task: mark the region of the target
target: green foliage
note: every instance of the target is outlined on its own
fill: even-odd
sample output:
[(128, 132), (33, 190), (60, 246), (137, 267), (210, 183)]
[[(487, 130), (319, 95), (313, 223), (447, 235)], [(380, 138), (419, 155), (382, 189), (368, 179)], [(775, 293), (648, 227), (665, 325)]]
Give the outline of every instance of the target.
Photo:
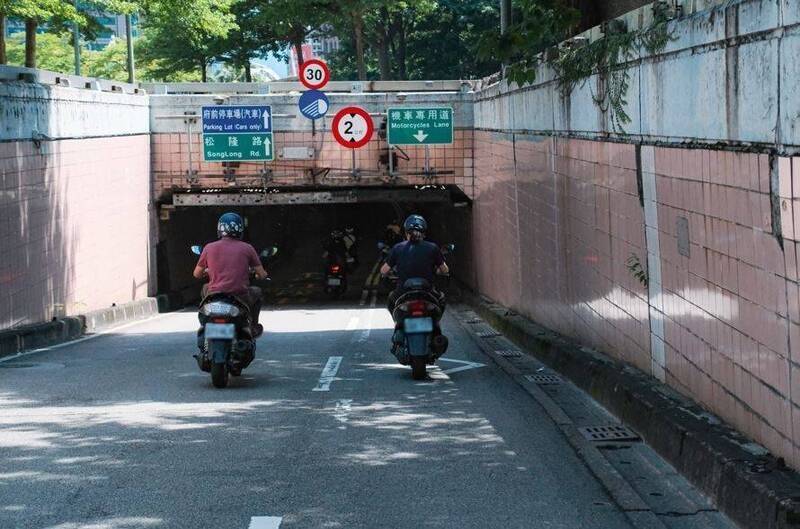
[[(37, 36), (37, 44), (36, 55), (38, 68), (59, 72), (72, 72), (74, 68), (74, 61), (73, 48), (68, 37), (51, 34), (42, 34)], [(8, 65), (25, 65), (25, 35), (20, 33), (9, 38), (7, 43)]]
[[(82, 75), (127, 82), (127, 47), (124, 40), (116, 40), (104, 49), (96, 51), (84, 47), (81, 52)], [(37, 63), (40, 68), (58, 72), (72, 72), (74, 68), (74, 52), (70, 37), (66, 35), (45, 34), (38, 35)], [(144, 80), (197, 81), (201, 78), (198, 72), (174, 72), (167, 78), (158, 77), (155, 72), (160, 72), (159, 64), (148, 61), (141, 52), (144, 41), (137, 38), (134, 42), (136, 63), (137, 78)], [(8, 42), (9, 65), (22, 65), (24, 61), (24, 35), (20, 34), (11, 37)]]
[(559, 85), (564, 96), (568, 96), (577, 83), (583, 82), (596, 72), (598, 73), (600, 87), (597, 94), (593, 94), (593, 99), (603, 113), (609, 112), (612, 126), (615, 130), (622, 130), (624, 125), (631, 121), (625, 110), (627, 103), (626, 97), (630, 81), (630, 75), (625, 63), (633, 59), (639, 36), (632, 32), (608, 33), (602, 38), (581, 47), (564, 47), (552, 63), (559, 76)]
[(230, 32), (239, 29), (230, 10), (233, 0), (148, 0), (146, 4), (146, 15), (144, 19), (142, 52), (147, 60), (155, 64), (154, 75), (161, 78), (169, 78), (174, 74), (195, 69), (203, 76), (207, 65), (217, 52), (216, 46), (220, 39), (226, 38)]
[(597, 94), (593, 94), (594, 100), (603, 113), (608, 113), (613, 130), (624, 132), (624, 125), (630, 123), (631, 119), (625, 110), (627, 103), (627, 93), (630, 83), (630, 75), (627, 63), (633, 59), (641, 47), (651, 54), (659, 53), (674, 38), (668, 28), (668, 15), (666, 10), (657, 7), (654, 12), (654, 21), (644, 29), (630, 32), (623, 28), (615, 30), (614, 25), (610, 23), (605, 36), (582, 47), (565, 47), (560, 50), (558, 57), (552, 64), (558, 73), (560, 87), (564, 96), (569, 95), (577, 83), (583, 82), (596, 72), (599, 78), (599, 89)]
[(503, 64), (509, 65), (505, 73), (508, 80), (521, 86), (533, 82), (536, 76), (536, 72), (542, 61), (540, 55), (545, 49), (563, 40), (569, 30), (578, 20), (578, 11), (563, 6), (560, 0), (518, 0), (512, 17), (513, 22), (505, 33), (501, 34), (498, 29), (490, 30), (484, 33), (480, 41), (478, 51), (481, 58), (487, 59), (491, 58)]
[(355, 42), (355, 19), (359, 17), (363, 25), (364, 43), (364, 61), (368, 79), (400, 79), (471, 78), (487, 75), (497, 70), (499, 63), (492, 58), (477, 58), (477, 45), (482, 33), (500, 24), (495, 0), (414, 0), (402, 1), (380, 0), (359, 0), (353, 8), (353, 1), (343, 4), (341, 15), (333, 18), (333, 34), (340, 38), (340, 51), (329, 61), (336, 79), (357, 79), (357, 52)]
[(16, 18), (24, 20), (33, 20), (40, 23), (56, 18), (64, 20), (76, 21), (80, 23), (85, 23), (86, 19), (82, 14), (78, 12), (72, 4), (63, 0), (0, 0), (0, 12), (9, 18)]
[(633, 276), (638, 281), (647, 289), (649, 282), (649, 276), (647, 271), (642, 264), (638, 256), (632, 253), (627, 261), (627, 267), (629, 271)]

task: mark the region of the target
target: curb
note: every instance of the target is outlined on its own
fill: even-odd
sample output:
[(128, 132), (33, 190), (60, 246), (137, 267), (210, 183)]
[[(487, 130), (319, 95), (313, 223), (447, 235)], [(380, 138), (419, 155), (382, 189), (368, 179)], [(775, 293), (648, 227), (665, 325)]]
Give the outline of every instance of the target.
[(77, 339), (88, 333), (93, 333), (121, 323), (145, 318), (158, 313), (158, 306), (155, 298), (146, 298), (124, 304), (89, 312), (84, 315), (74, 316), (8, 330), (0, 331), (0, 358)]
[(800, 528), (800, 474), (786, 467), (782, 459), (776, 458), (706, 411), (701, 406), (635, 368), (579, 345), (489, 300), (465, 294), (465, 300), (487, 322), (547, 365), (565, 376), (640, 434), (647, 443), (712, 500), (720, 510), (741, 526), (748, 529), (781, 529)]

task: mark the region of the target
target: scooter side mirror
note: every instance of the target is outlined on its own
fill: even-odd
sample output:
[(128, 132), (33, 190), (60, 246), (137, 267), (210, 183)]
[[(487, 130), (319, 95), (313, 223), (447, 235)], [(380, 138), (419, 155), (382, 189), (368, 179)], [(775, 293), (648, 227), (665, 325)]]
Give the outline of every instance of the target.
[(383, 250), (389, 246), (382, 242), (380, 242), (377, 244), (377, 248), (380, 250)]
[(260, 254), (262, 258), (266, 259), (270, 258), (274, 256), (278, 253), (278, 247), (274, 246), (263, 250)]
[(196, 255), (201, 255), (202, 251), (202, 246), (200, 245), (192, 245), (191, 248), (191, 252)]
[(450, 253), (454, 252), (455, 248), (455, 244), (450, 243), (442, 247), (443, 254), (444, 253)]

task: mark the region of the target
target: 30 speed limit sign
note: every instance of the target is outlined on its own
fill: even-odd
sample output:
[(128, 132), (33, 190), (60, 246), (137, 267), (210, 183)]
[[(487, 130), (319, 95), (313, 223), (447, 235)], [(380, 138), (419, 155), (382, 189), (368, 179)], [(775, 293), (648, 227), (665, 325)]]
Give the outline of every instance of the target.
[(312, 90), (316, 90), (320, 89), (330, 81), (330, 72), (327, 66), (323, 61), (316, 59), (311, 59), (304, 62), (301, 67), (300, 76), (300, 80), (304, 86)]
[(352, 106), (341, 109), (335, 116), (332, 123), (332, 131), (334, 136), (338, 143), (345, 147), (353, 149), (359, 148), (367, 144), (372, 137), (374, 130), (373, 120), (367, 111), (359, 107)]

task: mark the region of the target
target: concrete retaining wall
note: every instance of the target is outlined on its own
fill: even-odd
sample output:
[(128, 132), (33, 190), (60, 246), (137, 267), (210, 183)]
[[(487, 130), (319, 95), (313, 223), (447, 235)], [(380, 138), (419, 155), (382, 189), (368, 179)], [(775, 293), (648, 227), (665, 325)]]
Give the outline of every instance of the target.
[[(800, 159), (787, 157), (800, 148), (798, 93), (800, 70), (795, 66), (800, 38), (800, 4), (787, 0), (743, 0), (701, 11), (669, 23), (675, 38), (659, 56), (638, 58), (630, 64), (631, 83), (626, 109), (633, 122), (618, 131), (593, 100), (599, 82), (593, 77), (564, 99), (559, 93), (551, 71), (544, 67), (536, 84), (522, 89), (497, 84), (476, 93), (475, 124), (474, 286), (483, 294), (563, 334), (610, 353), (688, 395), (797, 468), (800, 464), (800, 296), (798, 285), (798, 241), (800, 237)], [(646, 282), (636, 271), (647, 271)]]
[[(502, 83), (484, 90), (476, 96), (475, 124), (478, 129), (534, 131), (592, 138), (609, 136), (627, 140), (673, 143), (737, 145), (795, 155), (800, 147), (800, 101), (796, 95), (800, 79), (800, 67), (794, 59), (800, 51), (800, 4), (792, 0), (742, 0), (727, 2), (669, 22), (668, 30), (673, 38), (659, 56), (651, 57), (642, 49), (627, 66), (630, 82), (624, 107), (632, 122), (619, 129), (613, 126), (610, 114), (599, 109), (594, 99), (603, 92), (597, 74), (580, 83), (568, 98), (562, 96), (552, 67), (541, 67), (536, 83), (521, 90)], [(626, 17), (630, 30), (645, 27), (650, 23), (652, 7)], [(690, 10), (691, 2), (678, 2)]]
[(149, 114), (147, 97), (15, 82), (0, 84), (0, 248), (0, 328), (16, 327), (121, 304), (146, 297), (151, 293), (150, 236)]

